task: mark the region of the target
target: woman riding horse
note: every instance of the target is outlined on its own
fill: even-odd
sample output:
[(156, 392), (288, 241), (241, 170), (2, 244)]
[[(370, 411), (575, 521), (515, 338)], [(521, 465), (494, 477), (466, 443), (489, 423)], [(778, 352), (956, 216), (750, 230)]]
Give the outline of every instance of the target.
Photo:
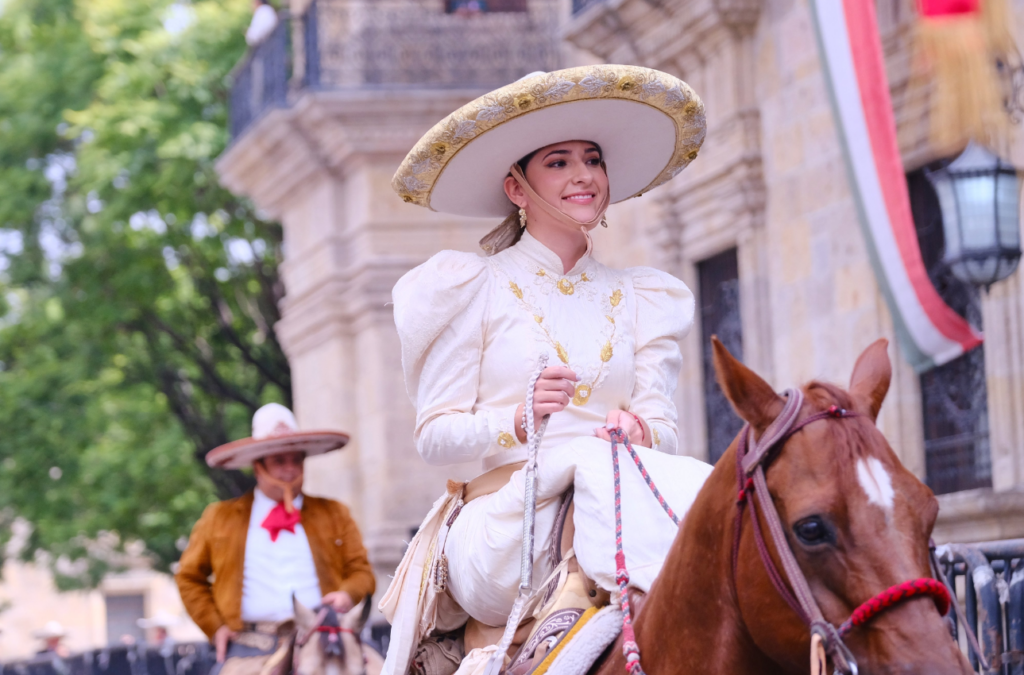
[[(648, 267), (614, 269), (594, 260), (589, 230), (604, 222), (607, 205), (644, 194), (678, 174), (695, 158), (705, 132), (703, 104), (689, 86), (674, 77), (646, 68), (604, 65), (535, 74), (471, 102), (436, 125), (411, 151), (392, 182), (405, 201), (450, 214), (505, 218), (480, 244), (488, 256), (444, 250), (400, 279), (392, 294), (407, 387), (417, 410), (415, 437), (419, 453), (429, 464), (446, 465), (478, 460), (484, 475), (432, 511), (382, 603), (385, 616), (396, 613), (403, 583), (413, 588), (429, 573), (469, 617), (488, 626), (503, 626), (517, 597), (523, 536), (524, 462), (527, 456), (527, 406), (532, 405), (534, 430), (550, 417), (539, 451), (534, 578), (543, 580), (553, 569), (547, 553), (562, 494), (575, 485), (575, 554), (582, 571), (604, 590), (616, 589), (610, 430), (623, 429), (674, 507), (685, 512), (711, 469), (705, 463), (674, 455), (679, 450), (674, 395), (682, 363), (679, 343), (693, 324), (694, 300), (689, 288), (671, 275)], [(621, 476), (625, 547), (634, 586), (646, 591), (658, 572), (677, 531), (636, 471)], [(399, 675), (406, 669), (409, 648), (403, 637), (424, 637), (424, 626), (453, 627), (461, 613), (448, 607), (449, 618), (414, 619), (419, 628), (406, 632), (396, 623), (387, 672)], [(530, 392), (527, 386), (543, 357), (548, 361)]]

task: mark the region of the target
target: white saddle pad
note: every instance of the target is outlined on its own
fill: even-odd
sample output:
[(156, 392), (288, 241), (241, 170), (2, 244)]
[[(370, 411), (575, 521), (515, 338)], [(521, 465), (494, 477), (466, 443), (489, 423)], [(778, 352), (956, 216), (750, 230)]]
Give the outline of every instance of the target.
[(600, 610), (585, 624), (568, 644), (563, 647), (547, 671), (549, 675), (585, 675), (604, 651), (618, 637), (622, 627), (622, 612), (614, 605), (609, 605)]

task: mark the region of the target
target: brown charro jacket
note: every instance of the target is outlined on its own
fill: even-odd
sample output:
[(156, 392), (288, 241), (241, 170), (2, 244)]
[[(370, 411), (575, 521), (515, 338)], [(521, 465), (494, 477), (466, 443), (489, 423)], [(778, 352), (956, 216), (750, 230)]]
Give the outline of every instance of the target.
[[(251, 490), (242, 497), (210, 504), (192, 530), (187, 547), (181, 557), (179, 570), (175, 577), (183, 603), (194, 622), (211, 638), (218, 628), (225, 624), (235, 631), (242, 630), (241, 606), (245, 549), (254, 494)], [(375, 590), (375, 581), (360, 532), (347, 507), (337, 501), (303, 495), (301, 521), (307, 536), (322, 593), (346, 590), (356, 604)]]

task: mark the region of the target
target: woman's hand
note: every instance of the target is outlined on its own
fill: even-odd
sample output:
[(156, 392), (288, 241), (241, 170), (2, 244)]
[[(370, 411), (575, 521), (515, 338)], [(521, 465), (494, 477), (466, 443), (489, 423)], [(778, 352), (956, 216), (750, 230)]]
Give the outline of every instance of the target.
[[(534, 416), (534, 432), (538, 429), (545, 415), (549, 415), (562, 411), (571, 401), (575, 393), (575, 383), (578, 379), (575, 373), (570, 369), (564, 366), (552, 366), (544, 369), (537, 381), (534, 390), (533, 412)], [(516, 410), (514, 423), (517, 437), (521, 443), (528, 439), (525, 432), (521, 427), (525, 407), (522, 403)]]
[(610, 410), (606, 417), (606, 423), (604, 427), (597, 427), (594, 435), (606, 441), (611, 441), (611, 429), (622, 428), (632, 444), (652, 448), (651, 435), (648, 425), (638, 416), (623, 410)]

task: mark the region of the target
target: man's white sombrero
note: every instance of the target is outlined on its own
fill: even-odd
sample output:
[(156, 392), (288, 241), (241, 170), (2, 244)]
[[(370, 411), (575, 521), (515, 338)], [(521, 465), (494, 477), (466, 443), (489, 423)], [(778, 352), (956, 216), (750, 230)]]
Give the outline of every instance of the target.
[(139, 618), (136, 622), (139, 627), (145, 629), (163, 628), (165, 629), (173, 627), (179, 624), (181, 620), (178, 616), (173, 615), (164, 610), (159, 610), (152, 616), (145, 618)]
[(43, 627), (37, 630), (32, 633), (33, 637), (44, 640), (67, 637), (68, 633), (62, 624), (55, 620), (50, 620)]
[(291, 451), (303, 451), (308, 456), (317, 455), (343, 447), (350, 440), (347, 434), (334, 431), (312, 431), (300, 432), (294, 415), (288, 408), (276, 403), (272, 403), (263, 406), (254, 413), (252, 425), (252, 437), (221, 445), (207, 453), (206, 459), (209, 466), (217, 468), (237, 469), (251, 465), (254, 461), (266, 456)]
[(657, 70), (633, 66), (604, 65), (573, 68), (531, 75), (470, 102), (434, 126), (409, 153), (393, 178), (392, 187), (405, 201), (442, 212), (479, 217), (507, 217), (512, 207), (503, 190), (503, 181), (513, 163), (541, 147), (570, 140), (592, 141), (601, 147), (609, 176), (611, 204), (639, 195), (673, 178), (695, 158), (705, 136), (706, 125), (703, 102), (685, 82)]

